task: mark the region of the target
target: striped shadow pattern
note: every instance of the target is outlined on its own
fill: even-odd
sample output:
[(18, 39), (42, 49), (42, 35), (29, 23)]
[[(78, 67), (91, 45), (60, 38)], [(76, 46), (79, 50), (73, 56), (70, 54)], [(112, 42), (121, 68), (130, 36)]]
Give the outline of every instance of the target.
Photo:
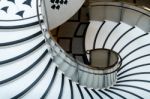
[[(79, 83), (73, 81), (62, 72), (59, 67), (62, 66), (66, 66), (66, 64), (62, 64), (63, 61), (56, 65), (55, 59), (52, 57), (52, 53), (50, 51), (50, 47), (45, 40), (44, 36), (42, 34), (41, 29), (39, 25), (36, 16), (28, 19), (23, 20), (19, 20), (19, 25), (17, 25), (17, 21), (6, 21), (7, 25), (2, 24), (4, 21), (0, 24), (1, 28), (0, 29), (0, 97), (4, 99), (19, 99), (17, 98), (27, 99), (31, 98), (36, 99), (93, 99), (126, 99), (130, 98), (137, 99), (148, 99), (150, 96), (150, 90), (149, 82), (150, 84), (149, 75), (149, 64), (147, 60), (149, 60), (149, 33), (146, 33), (140, 30), (136, 27), (128, 26), (128, 28), (119, 35), (117, 37), (113, 42), (115, 43), (110, 43), (111, 39), (109, 39), (117, 36), (113, 35), (119, 27), (124, 27), (121, 25), (126, 25), (122, 22), (116, 23), (109, 21), (103, 22), (103, 27), (98, 31), (100, 32), (105, 25), (113, 23), (113, 27), (109, 30), (111, 34), (104, 36), (108, 39), (102, 39), (104, 43), (100, 45), (95, 42), (95, 49), (98, 45), (98, 47), (109, 48), (114, 50), (120, 54), (123, 60), (122, 65), (118, 71), (117, 75), (118, 77), (115, 85), (105, 89), (98, 89), (88, 88), (79, 84)], [(141, 31), (138, 35), (129, 36), (137, 31)], [(57, 43), (53, 41), (53, 45), (57, 47)], [(7, 0), (10, 2), (14, 2), (14, 0)], [(60, 47), (59, 51), (64, 52)], [(92, 41), (98, 41), (99, 36), (97, 39)], [(126, 38), (131, 37), (129, 39), (124, 39)], [(126, 42), (123, 45), (122, 42)], [(130, 35), (127, 34), (130, 33)]]

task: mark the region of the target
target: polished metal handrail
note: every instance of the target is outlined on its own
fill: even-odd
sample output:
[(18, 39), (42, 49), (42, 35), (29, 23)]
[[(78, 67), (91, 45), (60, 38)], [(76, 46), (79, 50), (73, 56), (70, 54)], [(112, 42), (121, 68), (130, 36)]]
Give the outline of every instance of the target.
[[(141, 7), (138, 7), (138, 6), (129, 3), (126, 3), (126, 2), (117, 2), (117, 3), (114, 3), (114, 2), (107, 2), (107, 3), (104, 3), (104, 2), (98, 3), (97, 5), (96, 3), (92, 3), (91, 5), (88, 6), (94, 7), (93, 6), (114, 6), (114, 7), (121, 7), (121, 8), (129, 9), (140, 13), (149, 17), (150, 17), (150, 14), (148, 14), (149, 12), (149, 11)], [(132, 5), (132, 7), (127, 7)], [(140, 10), (143, 10), (143, 12), (141, 11)], [(144, 13), (144, 12), (147, 12), (147, 13)], [(133, 9), (132, 7), (134, 7)], [(139, 9), (141, 9), (139, 10)], [(103, 3), (104, 3), (104, 4)], [(127, 5), (128, 5), (128, 6)]]

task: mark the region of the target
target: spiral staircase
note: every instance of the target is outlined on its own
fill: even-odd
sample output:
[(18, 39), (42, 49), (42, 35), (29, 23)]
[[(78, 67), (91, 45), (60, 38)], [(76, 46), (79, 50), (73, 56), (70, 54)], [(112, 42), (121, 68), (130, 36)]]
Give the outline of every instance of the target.
[[(89, 62), (89, 56), (87, 51), (95, 49), (108, 49), (117, 53), (119, 57), (117, 63), (114, 67), (104, 70), (95, 68), (85, 64), (70, 56), (54, 39), (51, 34), (48, 33), (48, 29), (52, 29), (57, 27), (66, 21), (79, 9), (83, 2), (83, 0), (76, 0), (76, 3), (81, 3), (74, 7), (75, 11), (66, 17), (64, 13), (62, 20), (57, 14), (55, 17), (50, 16), (51, 12), (54, 13), (58, 12), (61, 8), (66, 10), (65, 7), (65, 1), (63, 6), (54, 6), (52, 1), (60, 1), (58, 0), (51, 0), (49, 4), (52, 4), (48, 10), (42, 9), (49, 6), (48, 3), (42, 6), (42, 1), (38, 0), (1, 0), (0, 3), (0, 70), (0, 98), (3, 99), (52, 99), (149, 99), (150, 95), (150, 67), (150, 52), (149, 54), (150, 46), (150, 34), (150, 12), (132, 5), (120, 2), (98, 2), (89, 4), (89, 17), (90, 21), (80, 23), (73, 32), (77, 33), (77, 31), (83, 31), (84, 36), (76, 36), (82, 38), (82, 46), (84, 50), (83, 54)], [(84, 23), (87, 26), (80, 30), (80, 26)], [(75, 5), (74, 0), (68, 0)], [(71, 8), (71, 3), (67, 3)], [(74, 52), (74, 46), (71, 52)], [(73, 42), (76, 42), (80, 39), (78, 39)]]

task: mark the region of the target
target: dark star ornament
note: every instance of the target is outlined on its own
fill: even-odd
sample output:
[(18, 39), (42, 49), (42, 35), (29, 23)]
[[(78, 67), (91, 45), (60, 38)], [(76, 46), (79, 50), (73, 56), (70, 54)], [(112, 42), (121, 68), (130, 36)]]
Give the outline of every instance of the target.
[(10, 6), (7, 6), (0, 9), (7, 13), (7, 11), (9, 7)]
[(32, 0), (25, 0), (27, 1), (24, 2), (22, 3), (31, 7), (31, 4)]
[(12, 2), (15, 4), (15, 0), (6, 0)]
[(23, 18), (24, 11), (20, 11), (15, 14)]

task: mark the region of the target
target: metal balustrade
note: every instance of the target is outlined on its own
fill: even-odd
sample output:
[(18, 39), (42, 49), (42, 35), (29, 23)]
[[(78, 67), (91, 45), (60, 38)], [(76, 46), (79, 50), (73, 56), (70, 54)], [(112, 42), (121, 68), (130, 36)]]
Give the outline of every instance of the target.
[[(121, 57), (119, 61), (121, 61), (120, 67), (118, 71), (118, 66), (114, 67), (114, 68), (102, 71), (84, 64), (75, 59), (70, 56), (56, 43), (51, 35), (49, 37), (45, 20), (43, 21), (40, 10), (38, 14), (39, 22), (37, 22), (37, 16), (29, 18), (23, 18), (23, 20), (0, 20), (0, 53), (2, 53), (0, 57), (0, 97), (4, 99), (8, 99), (10, 98), (14, 99), (21, 98), (26, 99), (30, 98), (43, 99), (47, 98), (60, 99), (115, 99), (124, 99), (128, 98), (141, 99), (149, 99), (150, 95), (149, 85), (150, 81), (149, 76), (150, 72), (149, 67), (150, 66), (149, 61), (149, 27), (143, 27), (145, 24), (149, 26), (149, 12), (142, 10), (138, 8), (123, 4), (125, 7), (117, 6), (119, 9), (130, 9), (128, 13), (133, 10), (138, 13), (142, 14), (139, 19), (137, 19), (130, 21), (122, 17), (118, 17), (118, 15), (110, 17), (109, 13), (104, 12), (105, 14), (102, 19), (98, 22), (92, 20), (87, 30), (87, 34), (90, 31), (94, 32), (91, 26), (96, 25), (98, 33), (95, 30), (95, 35), (92, 37), (93, 45), (87, 46), (87, 50), (97, 48), (97, 43), (95, 42), (99, 40), (94, 37), (103, 33), (99, 27), (103, 22), (102, 30), (108, 29), (106, 24), (114, 23), (114, 25), (110, 28), (109, 32), (105, 34), (105, 39), (101, 40), (104, 42), (98, 47), (107, 48), (115, 51), (120, 54)], [(115, 10), (116, 6), (113, 5), (114, 3), (107, 2), (106, 5), (105, 11), (109, 11), (110, 8), (112, 8), (114, 13), (115, 11), (124, 14), (124, 11)], [(11, 54), (5, 53), (7, 48), (10, 52), (12, 48), (16, 49)], [(6, 2), (13, 3), (14, 1), (8, 0), (10, 1), (0, 1), (4, 3)], [(23, 50), (17, 51), (20, 46)], [(23, 3), (30, 5), (29, 1)], [(17, 1), (16, 4), (20, 4), (21, 1)], [(99, 3), (99, 5), (103, 6), (103, 3)], [(40, 4), (36, 7), (40, 9)], [(31, 47), (25, 47), (29, 45)], [(115, 6), (114, 10), (112, 7)], [(92, 23), (97, 22), (97, 24)], [(135, 33), (138, 35), (133, 35)], [(113, 72), (113, 75), (110, 73)]]

